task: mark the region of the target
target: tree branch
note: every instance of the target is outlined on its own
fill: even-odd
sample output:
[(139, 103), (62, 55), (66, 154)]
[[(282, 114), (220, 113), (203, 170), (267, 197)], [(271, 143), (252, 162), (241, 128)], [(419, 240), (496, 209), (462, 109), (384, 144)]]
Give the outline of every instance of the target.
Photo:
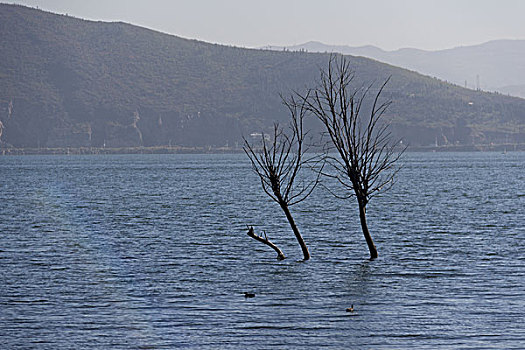
[(264, 238), (254, 233), (254, 229), (250, 226), (247, 234), (254, 239), (270, 247), (276, 251), (278, 255), (277, 258), (278, 260), (282, 260), (286, 258), (282, 251), (273, 243), (267, 238), (266, 233)]

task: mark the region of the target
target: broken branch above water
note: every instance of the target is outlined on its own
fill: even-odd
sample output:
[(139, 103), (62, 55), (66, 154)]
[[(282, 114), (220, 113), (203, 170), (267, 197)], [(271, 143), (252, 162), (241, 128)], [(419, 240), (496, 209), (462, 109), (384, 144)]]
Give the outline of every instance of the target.
[(276, 251), (278, 255), (277, 258), (278, 260), (282, 260), (286, 258), (282, 251), (273, 243), (269, 240), (268, 239), (265, 233), (264, 234), (264, 238), (254, 233), (254, 229), (250, 226), (247, 234), (254, 239), (266, 245), (267, 245)]

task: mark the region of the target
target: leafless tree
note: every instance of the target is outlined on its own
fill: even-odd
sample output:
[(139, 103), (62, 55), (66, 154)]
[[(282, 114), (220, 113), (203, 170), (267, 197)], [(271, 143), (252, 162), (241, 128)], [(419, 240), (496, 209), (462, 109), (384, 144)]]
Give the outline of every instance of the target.
[[(292, 206), (305, 200), (312, 192), (318, 183), (320, 171), (309, 178), (304, 178), (298, 182), (298, 175), (310, 164), (312, 159), (306, 159), (307, 146), (305, 140), (307, 133), (303, 128), (306, 111), (306, 103), (298, 103), (293, 96), (289, 100), (281, 98), (289, 110), (291, 118), (290, 126), (288, 134), (279, 124), (274, 124), (273, 133), (269, 138), (263, 133), (260, 148), (256, 147), (244, 139), (244, 150), (251, 162), (252, 168), (259, 178), (264, 192), (274, 201), (279, 204), (286, 217), (301, 248), (305, 260), (310, 259), (310, 254), (289, 209)], [(275, 250), (275, 245), (269, 245), (267, 237), (257, 239), (252, 229), (250, 236), (270, 246)], [(285, 258), (277, 250), (279, 258)]]
[[(384, 114), (392, 101), (380, 102), (380, 96), (389, 80), (385, 81), (374, 95), (372, 92), (373, 85), (354, 87), (354, 74), (347, 59), (343, 56), (331, 55), (327, 71), (322, 69), (319, 85), (303, 96), (297, 94), (299, 100), (305, 103), (307, 109), (317, 117), (322, 123), (329, 139), (330, 149), (333, 153), (327, 153), (326, 160), (333, 170), (329, 175), (337, 180), (344, 188), (347, 194), (344, 198), (357, 197), (361, 227), (369, 249), (371, 259), (377, 258), (378, 253), (369, 231), (366, 219), (366, 208), (371, 198), (377, 195), (380, 190), (386, 190), (393, 184), (394, 178), (399, 169), (396, 164), (404, 150), (397, 150), (398, 142), (393, 142), (388, 123), (383, 120)], [(364, 112), (364, 106), (370, 109), (368, 113)]]

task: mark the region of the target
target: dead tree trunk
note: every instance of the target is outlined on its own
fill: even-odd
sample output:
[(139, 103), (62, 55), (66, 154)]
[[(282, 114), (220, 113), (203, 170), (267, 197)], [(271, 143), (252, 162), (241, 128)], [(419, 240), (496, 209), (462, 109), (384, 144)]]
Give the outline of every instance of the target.
[(280, 202), (279, 204), (284, 212), (289, 223), (300, 246), (301, 247), (304, 258), (304, 260), (308, 260), (310, 258), (310, 254), (308, 249), (304, 241), (302, 236), (299, 231), (292, 216), (286, 203), (287, 202)]
[(254, 231), (253, 227), (249, 227), (248, 234), (251, 237), (258, 241), (263, 243), (263, 244), (267, 245), (276, 251), (278, 255), (277, 258), (279, 260), (283, 260), (286, 258), (282, 251), (273, 243), (267, 238), (266, 233), (264, 238), (255, 234)]
[(377, 258), (378, 254), (377, 250), (370, 233), (368, 229), (366, 217), (366, 206), (359, 199), (359, 209), (360, 221), (363, 233), (370, 252), (370, 259), (372, 260)]

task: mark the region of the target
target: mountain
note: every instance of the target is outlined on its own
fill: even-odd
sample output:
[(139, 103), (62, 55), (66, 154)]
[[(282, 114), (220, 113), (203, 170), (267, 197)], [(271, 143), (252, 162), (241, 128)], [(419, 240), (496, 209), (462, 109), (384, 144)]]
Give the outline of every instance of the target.
[[(243, 135), (270, 130), (274, 121), (287, 121), (287, 111), (280, 101), (279, 93), (287, 94), (293, 89), (304, 91), (305, 86), (312, 86), (319, 75), (319, 68), (327, 66), (329, 54), (246, 49), (212, 44), (165, 34), (124, 23), (93, 22), (15, 5), (0, 4), (0, 144), (4, 147), (134, 147), (147, 146), (219, 147), (241, 145)], [(482, 144), (525, 141), (525, 100), (496, 94), (469, 90), (367, 58), (347, 56), (355, 72), (356, 87), (382, 83), (388, 76), (392, 77), (383, 96), (393, 101), (386, 117), (391, 120), (394, 134), (413, 145)], [(313, 122), (311, 128), (319, 127)]]
[(480, 45), (460, 47), (437, 51), (429, 51), (414, 49), (401, 49), (394, 51), (386, 51), (373, 46), (354, 47), (341, 45), (328, 45), (318, 42), (310, 42), (285, 48), (274, 46), (265, 47), (265, 49), (298, 51), (303, 50), (310, 52), (336, 52), (348, 55), (363, 56), (445, 80), (461, 86), (466, 86), (473, 89), (479, 88), (488, 91), (496, 91), (525, 98), (525, 40), (495, 40)]

